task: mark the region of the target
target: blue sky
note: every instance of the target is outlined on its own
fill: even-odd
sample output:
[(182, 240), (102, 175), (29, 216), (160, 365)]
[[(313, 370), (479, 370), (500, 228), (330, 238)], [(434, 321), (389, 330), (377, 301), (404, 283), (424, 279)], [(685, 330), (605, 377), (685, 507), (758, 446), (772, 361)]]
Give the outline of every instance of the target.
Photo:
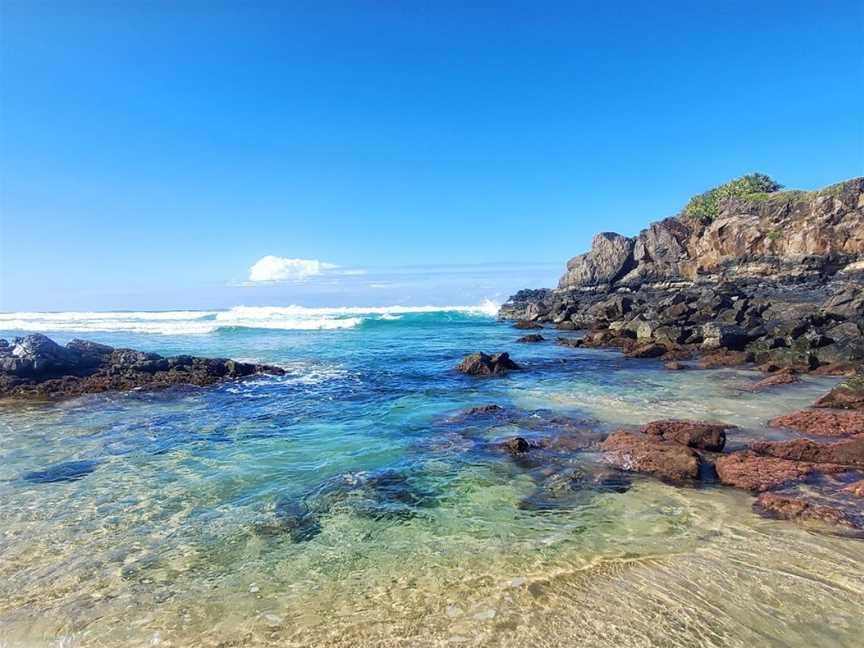
[[(482, 297), (501, 298), (521, 286), (552, 285), (568, 258), (586, 249), (598, 229), (634, 234), (650, 221), (673, 214), (694, 194), (740, 174), (760, 170), (793, 188), (813, 189), (864, 172), (864, 10), (859, 0), (848, 2), (411, 2), (58, 2), (3, 0), (0, 17), (0, 310), (209, 308), (242, 304), (477, 303)], [(320, 262), (316, 272), (288, 261), (276, 266), (278, 281), (250, 282), (250, 268), (267, 255)]]

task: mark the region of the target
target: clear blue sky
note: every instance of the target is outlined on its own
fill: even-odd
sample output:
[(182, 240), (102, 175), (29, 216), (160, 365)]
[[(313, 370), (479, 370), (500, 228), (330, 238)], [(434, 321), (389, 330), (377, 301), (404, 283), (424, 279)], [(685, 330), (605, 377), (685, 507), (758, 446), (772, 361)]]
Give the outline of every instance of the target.
[[(481, 296), (498, 297), (520, 285), (551, 285), (569, 257), (584, 250), (598, 229), (633, 234), (651, 221), (675, 213), (691, 195), (742, 173), (762, 171), (791, 187), (813, 189), (864, 172), (864, 2), (818, 2), (374, 2), (98, 2), (2, 0), (0, 15), (0, 310), (216, 307), (243, 303), (474, 302)], [(338, 265), (296, 280), (247, 285), (250, 267), (266, 254)]]

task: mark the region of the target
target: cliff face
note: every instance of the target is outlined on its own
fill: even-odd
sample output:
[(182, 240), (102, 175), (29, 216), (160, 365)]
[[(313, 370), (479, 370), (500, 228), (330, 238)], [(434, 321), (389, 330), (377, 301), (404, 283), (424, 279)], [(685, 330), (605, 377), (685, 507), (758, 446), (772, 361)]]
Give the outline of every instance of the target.
[(748, 278), (775, 279), (782, 282), (806, 280), (864, 268), (864, 178), (857, 178), (814, 192), (789, 191), (754, 195), (746, 198), (730, 198), (723, 202), (716, 217), (709, 224), (681, 215), (652, 224), (635, 237), (629, 238), (613, 233), (601, 233), (594, 237), (591, 252), (570, 259), (558, 289), (603, 291), (647, 285), (721, 281)]

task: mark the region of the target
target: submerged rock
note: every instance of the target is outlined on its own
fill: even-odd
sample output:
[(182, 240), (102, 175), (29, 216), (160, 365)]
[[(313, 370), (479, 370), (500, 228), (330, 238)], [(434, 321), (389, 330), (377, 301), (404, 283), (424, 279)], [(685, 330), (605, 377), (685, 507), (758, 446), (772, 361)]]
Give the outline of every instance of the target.
[(503, 375), (511, 371), (520, 370), (520, 366), (510, 359), (509, 354), (505, 352), (489, 355), (482, 352), (476, 352), (465, 357), (461, 363), (456, 367), (459, 372), (474, 376), (496, 376)]
[(204, 386), (230, 379), (242, 378), (256, 374), (282, 375), (285, 371), (275, 366), (243, 363), (219, 358), (203, 358), (188, 356), (163, 357), (157, 354), (116, 348), (82, 340), (72, 340), (64, 348), (40, 333), (16, 339), (11, 346), (0, 347), (0, 397), (25, 398), (61, 398), (108, 391), (128, 391), (134, 389), (161, 389), (180, 384)]
[(736, 426), (720, 423), (713, 423), (701, 421), (675, 420), (658, 420), (645, 425), (641, 430), (644, 434), (660, 437), (668, 441), (672, 441), (693, 448), (717, 452), (722, 451), (726, 441), (726, 431)]
[(34, 483), (42, 483), (69, 482), (78, 480), (93, 472), (100, 463), (95, 460), (80, 460), (57, 463), (41, 470), (29, 472), (23, 475), (24, 480)]
[(645, 473), (673, 481), (698, 480), (700, 473), (701, 459), (697, 453), (683, 445), (654, 436), (618, 431), (609, 436), (600, 446), (608, 462), (623, 470)]
[(818, 521), (830, 524), (852, 527), (858, 526), (841, 509), (831, 506), (813, 504), (802, 497), (768, 492), (760, 494), (753, 505), (754, 510), (764, 516), (784, 520), (805, 520)]
[(749, 389), (753, 391), (760, 391), (773, 386), (793, 384), (801, 381), (797, 371), (789, 368), (785, 368), (771, 374), (767, 377), (749, 385)]

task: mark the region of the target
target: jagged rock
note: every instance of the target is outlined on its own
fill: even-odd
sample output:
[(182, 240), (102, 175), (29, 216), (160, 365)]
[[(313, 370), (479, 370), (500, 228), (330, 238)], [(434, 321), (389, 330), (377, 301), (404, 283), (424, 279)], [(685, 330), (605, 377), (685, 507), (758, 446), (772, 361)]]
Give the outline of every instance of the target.
[(480, 414), (498, 413), (504, 410), (502, 406), (495, 404), (486, 404), (484, 405), (476, 406), (466, 409), (463, 413), (464, 416), (470, 416)]
[(567, 273), (560, 279), (559, 288), (566, 288), (572, 286), (593, 286), (601, 284), (610, 284), (628, 271), (632, 262), (633, 240), (616, 233), (603, 232), (596, 235), (592, 242), (592, 248), (589, 253), (572, 258), (567, 265)]
[(618, 431), (609, 436), (601, 445), (607, 461), (620, 469), (635, 472), (645, 473), (674, 481), (695, 480), (699, 479), (701, 460), (697, 453), (681, 444), (642, 434), (636, 434), (623, 431)]
[(474, 376), (497, 376), (502, 375), (514, 370), (519, 370), (522, 368), (511, 360), (508, 353), (504, 352), (496, 354), (490, 355), (480, 352), (476, 352), (465, 357), (461, 363), (456, 367), (459, 372)]
[(796, 430), (806, 434), (818, 436), (846, 436), (860, 434), (864, 434), (864, 412), (850, 411), (802, 410), (793, 413), (776, 417), (769, 421), (769, 425), (776, 427), (782, 427)]
[(699, 361), (700, 368), (709, 369), (739, 366), (745, 364), (749, 357), (747, 353), (742, 351), (736, 351), (720, 350), (702, 356)]
[(0, 349), (0, 397), (21, 398), (61, 398), (108, 391), (128, 391), (134, 389), (156, 390), (178, 385), (208, 386), (229, 378), (241, 378), (257, 374), (283, 375), (284, 369), (267, 365), (240, 363), (232, 360), (186, 356), (164, 357), (154, 353), (147, 353), (126, 349), (118, 349), (82, 340), (74, 340), (63, 348), (45, 336), (36, 334), (17, 339), (13, 346)]
[(647, 435), (656, 436), (668, 441), (672, 441), (693, 448), (717, 452), (722, 451), (726, 441), (726, 431), (735, 427), (727, 424), (699, 421), (677, 420), (659, 420), (650, 423), (642, 427), (641, 432)]

